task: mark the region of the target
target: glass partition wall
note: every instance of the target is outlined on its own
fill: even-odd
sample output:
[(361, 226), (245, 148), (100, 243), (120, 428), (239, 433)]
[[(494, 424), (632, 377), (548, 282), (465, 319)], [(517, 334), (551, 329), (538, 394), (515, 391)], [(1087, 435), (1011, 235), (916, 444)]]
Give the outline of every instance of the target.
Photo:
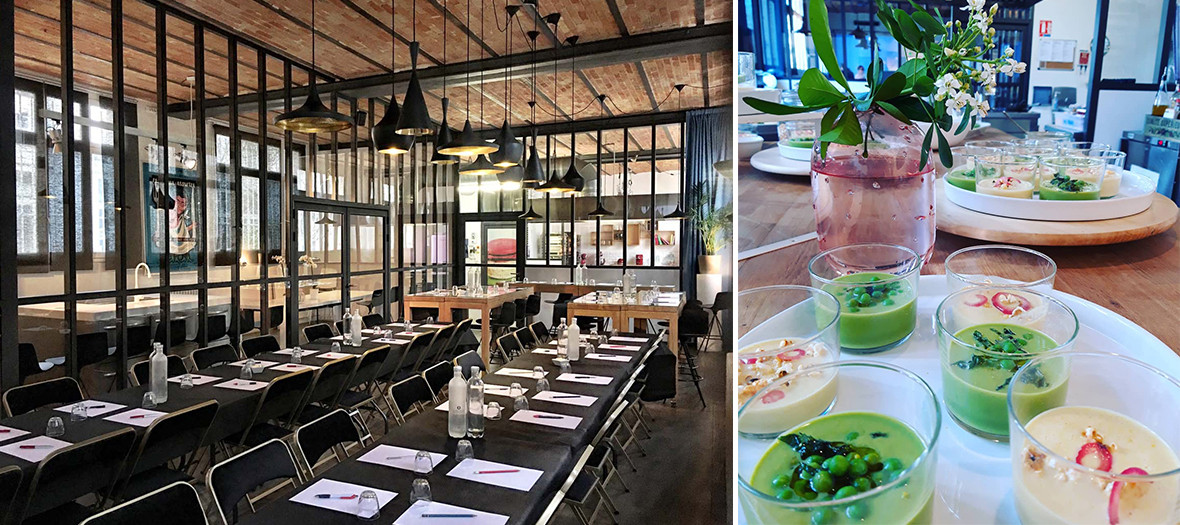
[(305, 65), (154, 2), (116, 0), (102, 5), (86, 2), (40, 2), (16, 9), (14, 23), (48, 28), (38, 41), (16, 38), (18, 74), (1, 92), (15, 92), (16, 262), (0, 271), (16, 273), (15, 321), (3, 342), (21, 347), (4, 362), (3, 387), (63, 376), (78, 377), (91, 393), (124, 385), (128, 365), (146, 356), (155, 340), (182, 356), (200, 346), (271, 334), (292, 345), (308, 324), (338, 320), (344, 308), (397, 316), (400, 295), (450, 285), (450, 240), (458, 182), (453, 170), (427, 164), (429, 145), (396, 158), (373, 152), (366, 119), (385, 113), (389, 98), (352, 98), (335, 92), (324, 100), (333, 108), (362, 121), (351, 130), (324, 136), (292, 134), (272, 125), (276, 116), (301, 103), (311, 77)]

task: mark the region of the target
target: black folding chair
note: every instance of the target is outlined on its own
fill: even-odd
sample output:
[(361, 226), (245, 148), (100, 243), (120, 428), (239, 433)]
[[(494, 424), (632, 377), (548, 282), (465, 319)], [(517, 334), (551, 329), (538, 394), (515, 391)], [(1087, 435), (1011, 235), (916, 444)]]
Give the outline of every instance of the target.
[(242, 350), (246, 357), (253, 357), (260, 354), (268, 352), (275, 352), (282, 349), (277, 339), (271, 335), (265, 335), (261, 336), (242, 340), (241, 345)]
[(425, 333), (415, 336), (408, 345), (405, 345), (405, 351), (394, 374), (390, 376), (385, 376), (380, 379), (384, 382), (388, 382), (397, 381), (418, 373), (423, 360), (430, 349), (435, 338), (436, 338), (437, 332)]
[(456, 324), (449, 340), (443, 354), (437, 357), (441, 360), (449, 360), (460, 353), (460, 346), (465, 336), (470, 335), (471, 331), (472, 319), (463, 319)]
[(533, 317), (539, 314), (541, 309), (541, 295), (534, 293), (527, 297), (524, 314), (530, 322)]
[(310, 389), (302, 410), (296, 417), (296, 421), (305, 422), (319, 418), (335, 408), (337, 403), (347, 386), (350, 378), (355, 371), (358, 357), (354, 356), (349, 356), (327, 362), (314, 372), (316, 376)]
[(79, 381), (69, 377), (63, 377), (11, 388), (3, 394), (1, 399), (6, 417), (11, 417), (27, 413), (42, 407), (55, 407), (77, 402), (86, 398)]
[(129, 326), (127, 329), (127, 337), (128, 343), (127, 354), (129, 359), (147, 355), (152, 351), (153, 333), (152, 328), (150, 324), (141, 324), (143, 325)]
[(329, 339), (335, 336), (330, 325), (324, 323), (308, 326), (303, 329), (304, 335), (308, 342), (312, 342), (324, 339)]
[[(27, 524), (58, 523), (78, 523), (92, 514), (91, 510), (73, 500), (94, 493), (100, 505), (108, 499), (115, 485), (116, 478), (128, 456), (136, 436), (135, 431), (127, 426), (118, 430), (91, 438), (51, 452), (39, 463), (26, 492), (27, 496), (22, 510), (14, 521)], [(67, 501), (54, 507), (48, 507), (49, 502)]]
[(545, 326), (543, 322), (538, 321), (528, 326), (533, 333), (538, 344), (546, 343), (552, 339), (549, 329)]
[(423, 404), (433, 401), (433, 393), (422, 375), (414, 375), (392, 384), (388, 389), (389, 398), (393, 400), (393, 414), (398, 424), (404, 424), (408, 416), (423, 411)]
[(217, 314), (208, 316), (206, 325), (199, 330), (197, 337), (193, 340), (199, 343), (204, 336), (207, 345), (226, 337), (228, 328), (227, 320), (228, 316), (225, 314)]
[[(163, 344), (168, 348), (176, 347), (183, 344), (186, 340), (186, 319), (180, 318), (170, 320), (167, 325), (162, 321), (157, 323), (154, 341)], [(169, 326), (170, 333), (166, 342), (165, 340), (165, 326)]]
[(447, 387), (449, 381), (453, 376), (453, 366), (451, 362), (447, 361), (443, 361), (435, 364), (424, 370), (421, 375), (426, 381), (432, 393), (434, 402), (439, 403), (444, 399), (443, 395), (443, 389)]
[(444, 356), (450, 344), (455, 332), (456, 326), (452, 324), (438, 330), (433, 339), (430, 347), (425, 353), (420, 366), (428, 366), (445, 358)]
[(362, 317), (362, 323), (365, 328), (372, 328), (386, 324), (383, 316), (379, 314), (369, 314)]
[[(150, 383), (150, 359), (140, 361), (132, 365), (128, 373), (130, 383), (134, 386), (142, 386)], [(180, 376), (188, 372), (187, 367), (183, 358), (176, 355), (167, 355), (167, 377), (173, 377)]]
[[(296, 488), (303, 484), (303, 479), (290, 450), (284, 442), (278, 439), (271, 439), (211, 467), (206, 476), (206, 483), (223, 523), (232, 525), (237, 523), (239, 502), (246, 500), (252, 513), (256, 510), (255, 503), (276, 491), (284, 484), (289, 483)], [(282, 481), (269, 488), (257, 497), (253, 497), (249, 494), (265, 485), (278, 480)]]
[(166, 522), (170, 525), (208, 525), (208, 521), (196, 489), (190, 483), (176, 482), (143, 495), (106, 510), (83, 521), (80, 525), (118, 525), (160, 523)]
[(337, 409), (301, 426), (294, 434), (295, 445), (303, 462), (301, 466), (309, 479), (314, 476), (314, 468), (321, 463), (321, 459), (329, 450), (333, 451), (338, 462), (348, 457), (346, 444), (361, 443), (362, 437), (353, 420), (345, 410)]
[(273, 379), (262, 391), (250, 421), (244, 430), (226, 439), (227, 442), (244, 447), (254, 446), (270, 439), (284, 438), (292, 433), (288, 428), (293, 422), (301, 407), (314, 376), (313, 370), (306, 369)]
[(16, 498), (21, 486), (23, 475), (21, 468), (16, 465), (12, 465), (0, 469), (0, 523), (9, 523), (13, 513), (16, 509)]
[(473, 366), (478, 367), (481, 373), (486, 372), (486, 366), (482, 358), (478, 352), (474, 351), (468, 351), (456, 357), (453, 361), (453, 366), (460, 366), (465, 379), (470, 379), (470, 368)]
[[(135, 450), (130, 457), (123, 472), (121, 486), (115, 494), (117, 501), (138, 497), (170, 483), (193, 481), (185, 469), (192, 465), (197, 450), (204, 446), (208, 430), (217, 413), (219, 405), (217, 401), (211, 400), (163, 415), (151, 423), (146, 429)], [(178, 459), (178, 470), (168, 464)]]
[(221, 344), (192, 351), (189, 356), (194, 371), (204, 370), (213, 367), (238, 361), (241, 357), (237, 350), (228, 344)]
[(524, 350), (532, 350), (537, 346), (538, 342), (530, 327), (525, 326), (512, 333), (514, 334)]
[(510, 333), (500, 337), (496, 341), (496, 347), (498, 352), (492, 357), (499, 356), (505, 364), (514, 357), (522, 354), (522, 347), (514, 334)]
[(388, 430), (388, 419), (377, 402), (377, 397), (383, 395), (377, 385), (376, 379), (391, 357), (391, 347), (384, 346), (366, 351), (357, 363), (355, 369), (336, 403), (337, 407), (347, 410), (351, 416), (357, 419), (358, 425), (365, 430), (365, 440), (372, 436), (360, 414), (360, 409), (367, 409), (377, 412), (383, 420), (386, 434)]

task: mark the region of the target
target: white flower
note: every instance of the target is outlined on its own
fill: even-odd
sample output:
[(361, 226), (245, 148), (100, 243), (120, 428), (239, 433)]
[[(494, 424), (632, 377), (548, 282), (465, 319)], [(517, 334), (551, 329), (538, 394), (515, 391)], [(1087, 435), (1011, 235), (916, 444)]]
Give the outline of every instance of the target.
[(1011, 58), (1007, 58), (1006, 63), (1000, 66), (999, 71), (1010, 76), (1023, 73), (1026, 71), (1027, 66), (1024, 62), (1019, 62)]
[(967, 5), (961, 9), (965, 11), (980, 12), (985, 8), (985, 4), (986, 0), (967, 0)]
[(1003, 51), (1004, 57), (1011, 57), (1014, 55), (1015, 51), (1012, 47), (1009, 46)]
[(937, 89), (935, 98), (938, 100), (957, 97), (962, 86), (958, 79), (948, 73), (936, 80), (934, 84)]
[(971, 96), (964, 92), (957, 92), (946, 99), (945, 104), (948, 112), (956, 112), (961, 110), (972, 102)]
[(946, 47), (948, 48), (944, 48), (944, 54), (945, 56), (950, 57), (954, 56), (959, 53), (954, 49), (950, 47)]
[(981, 94), (977, 92), (975, 96), (972, 100), (971, 98), (969, 103), (972, 109), (970, 113), (974, 116), (977, 116), (981, 118), (985, 117), (990, 109), (990, 102)]
[(982, 86), (994, 86), (996, 83), (996, 74), (995, 65), (984, 63), (981, 67), (975, 74), (976, 79)]

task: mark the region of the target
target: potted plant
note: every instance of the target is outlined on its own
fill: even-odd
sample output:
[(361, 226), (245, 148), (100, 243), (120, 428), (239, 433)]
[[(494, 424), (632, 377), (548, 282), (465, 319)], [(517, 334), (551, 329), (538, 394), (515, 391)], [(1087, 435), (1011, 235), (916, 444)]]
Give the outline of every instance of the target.
[[(966, 21), (944, 21), (940, 13), (930, 14), (911, 0), (912, 12), (887, 6), (883, 0), (876, 0), (877, 17), (909, 58), (889, 75), (875, 49), (867, 73), (868, 92), (854, 92), (845, 78), (834, 51), (824, 0), (809, 0), (808, 20), (816, 53), (831, 81), (817, 67), (806, 70), (798, 84), (799, 106), (787, 106), (749, 97), (743, 100), (757, 110), (779, 115), (824, 111), (818, 136), (813, 147), (811, 176), (820, 250), (861, 242), (882, 242), (910, 247), (927, 261), (933, 250), (935, 226), (934, 172), (930, 157), (932, 146), (937, 143), (939, 160), (949, 168), (953, 161), (946, 135), (962, 133), (987, 114), (998, 75), (1025, 73), (1026, 65), (1013, 58), (1013, 49), (997, 50), (991, 25), (998, 6), (985, 7), (985, 0), (966, 0)], [(930, 123), (924, 130), (914, 123)]]
[(693, 199), (689, 206), (688, 215), (692, 225), (701, 236), (703, 253), (698, 258), (699, 274), (720, 274), (722, 270), (720, 253), (726, 246), (729, 240), (733, 217), (732, 203), (718, 193), (720, 182), (717, 177), (711, 177), (692, 186), (690, 193)]

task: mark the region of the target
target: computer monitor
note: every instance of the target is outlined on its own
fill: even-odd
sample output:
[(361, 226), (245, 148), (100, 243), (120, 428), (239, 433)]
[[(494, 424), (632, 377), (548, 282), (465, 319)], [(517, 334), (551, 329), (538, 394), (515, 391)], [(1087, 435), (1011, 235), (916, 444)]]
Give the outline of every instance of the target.
[(1048, 86), (1033, 86), (1033, 91), (1032, 106), (1049, 106), (1052, 102), (1052, 92), (1053, 88)]
[(1059, 108), (1064, 108), (1076, 103), (1077, 97), (1077, 89), (1074, 87), (1055, 87), (1053, 90), (1053, 97), (1056, 101), (1056, 106)]

